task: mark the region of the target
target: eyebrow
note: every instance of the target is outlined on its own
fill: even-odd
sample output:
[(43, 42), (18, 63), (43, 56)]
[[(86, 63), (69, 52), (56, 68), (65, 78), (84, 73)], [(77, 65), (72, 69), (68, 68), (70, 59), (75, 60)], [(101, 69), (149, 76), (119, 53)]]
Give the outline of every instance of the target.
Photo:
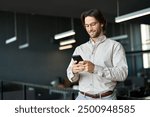
[(86, 24), (85, 22), (85, 26), (88, 25), (95, 25), (99, 22), (96, 21), (94, 22), (89, 23), (91, 24)]

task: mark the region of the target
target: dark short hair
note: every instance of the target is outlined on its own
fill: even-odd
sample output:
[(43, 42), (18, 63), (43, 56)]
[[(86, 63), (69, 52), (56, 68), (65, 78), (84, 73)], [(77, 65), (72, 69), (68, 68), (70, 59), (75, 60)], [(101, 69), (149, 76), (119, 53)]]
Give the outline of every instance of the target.
[(90, 16), (95, 18), (99, 23), (103, 24), (103, 30), (105, 33), (106, 25), (106, 21), (103, 15), (100, 10), (96, 9), (90, 9), (92, 10), (84, 11), (81, 15), (81, 20), (83, 25), (85, 25), (85, 17)]

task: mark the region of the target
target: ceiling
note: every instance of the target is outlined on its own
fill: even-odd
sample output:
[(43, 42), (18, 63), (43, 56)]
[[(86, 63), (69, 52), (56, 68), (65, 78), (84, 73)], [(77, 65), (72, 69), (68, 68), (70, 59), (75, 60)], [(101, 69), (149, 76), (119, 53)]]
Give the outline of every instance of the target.
[[(87, 10), (93, 8), (97, 8), (101, 10), (108, 21), (113, 22), (114, 22), (114, 20), (117, 15), (121, 15), (136, 11), (146, 8), (150, 7), (150, 0), (6, 0), (0, 0), (0, 10), (3, 11), (9, 11), (18, 12), (35, 14), (44, 15), (67, 17), (79, 18), (82, 11)], [(147, 16), (140, 18), (139, 19), (140, 22), (145, 22), (149, 23), (150, 22), (150, 18)], [(117, 2), (118, 1), (119, 5), (118, 5), (117, 6)], [(117, 11), (117, 7), (118, 6), (119, 9)]]

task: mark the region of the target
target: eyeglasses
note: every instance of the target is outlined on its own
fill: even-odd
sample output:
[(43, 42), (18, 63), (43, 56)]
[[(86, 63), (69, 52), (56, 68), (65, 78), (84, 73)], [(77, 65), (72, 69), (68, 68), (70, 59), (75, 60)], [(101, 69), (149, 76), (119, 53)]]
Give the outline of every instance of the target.
[(97, 26), (95, 25), (99, 22), (93, 22), (90, 24), (85, 24), (85, 28), (89, 28), (91, 26), (92, 27)]

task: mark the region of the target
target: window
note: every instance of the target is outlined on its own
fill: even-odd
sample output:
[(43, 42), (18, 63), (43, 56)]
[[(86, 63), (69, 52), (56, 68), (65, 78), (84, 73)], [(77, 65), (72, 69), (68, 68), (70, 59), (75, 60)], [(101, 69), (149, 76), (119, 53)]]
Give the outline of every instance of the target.
[[(142, 50), (150, 50), (150, 25), (142, 24), (141, 25), (141, 36), (142, 46)], [(150, 68), (150, 53), (143, 53), (143, 67), (146, 68)]]

